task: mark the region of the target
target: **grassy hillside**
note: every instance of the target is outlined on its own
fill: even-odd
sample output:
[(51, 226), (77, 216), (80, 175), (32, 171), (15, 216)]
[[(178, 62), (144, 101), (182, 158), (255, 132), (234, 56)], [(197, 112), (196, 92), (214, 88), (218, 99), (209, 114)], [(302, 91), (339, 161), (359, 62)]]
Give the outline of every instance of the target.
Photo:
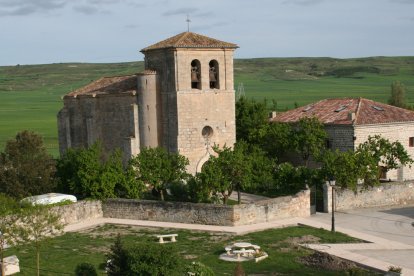
[[(414, 104), (414, 57), (373, 57), (356, 59), (308, 58), (276, 58), (235, 60), (235, 90), (242, 82), (246, 97), (274, 99), (277, 103), (279, 111), (294, 107), (295, 103), (302, 105), (328, 97), (364, 97), (382, 102), (386, 102), (389, 96), (392, 81), (399, 80), (406, 85), (409, 104)], [(43, 135), (47, 147), (54, 156), (58, 154), (56, 115), (62, 104), (61, 97), (65, 94), (90, 82), (100, 77), (135, 73), (143, 70), (143, 62), (132, 62), (130, 63), (100, 64), (85, 64), (81, 63), (65, 64), (33, 65), (0, 67), (0, 150), (4, 148), (5, 141), (11, 138), (19, 131), (25, 129), (33, 130)]]

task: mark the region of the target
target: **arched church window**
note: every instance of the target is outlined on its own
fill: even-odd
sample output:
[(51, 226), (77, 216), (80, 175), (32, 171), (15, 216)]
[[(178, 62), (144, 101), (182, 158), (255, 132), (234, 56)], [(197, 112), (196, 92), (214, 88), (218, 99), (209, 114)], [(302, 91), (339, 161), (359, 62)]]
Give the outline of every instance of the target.
[(211, 60), (209, 63), (209, 77), (210, 89), (219, 89), (219, 69), (218, 62), (215, 60)]
[(201, 89), (201, 65), (199, 60), (196, 59), (191, 62), (191, 88), (194, 89)]

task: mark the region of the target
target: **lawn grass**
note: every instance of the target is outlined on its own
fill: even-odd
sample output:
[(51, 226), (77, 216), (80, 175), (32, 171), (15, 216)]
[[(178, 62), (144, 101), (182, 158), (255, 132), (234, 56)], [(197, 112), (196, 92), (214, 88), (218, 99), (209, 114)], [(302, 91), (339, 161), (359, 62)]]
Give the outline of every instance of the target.
[[(327, 98), (338, 97), (362, 97), (386, 103), (390, 93), (390, 86), (393, 81), (400, 80), (406, 87), (408, 104), (414, 105), (414, 57), (373, 57), (371, 58), (345, 59), (319, 58), (276, 58), (244, 59), (234, 60), (234, 84), (236, 91), (242, 82), (246, 96), (261, 100), (265, 98), (277, 102), (277, 110), (281, 111), (293, 108), (295, 104), (299, 106)], [(6, 66), (0, 67), (0, 151), (4, 148), (5, 142), (14, 137), (16, 133), (25, 129), (32, 130), (42, 135), (48, 150), (54, 157), (58, 155), (57, 127), (56, 116), (63, 105), (62, 96), (86, 84), (103, 76), (111, 76), (137, 73), (143, 70), (143, 62), (130, 62), (128, 63), (98, 64), (72, 63), (40, 65)], [(339, 77), (333, 73), (351, 68), (352, 73)]]
[[(103, 265), (105, 261), (105, 254), (113, 243), (117, 234), (120, 233), (124, 242), (130, 244), (145, 242), (157, 242), (155, 234), (178, 233), (178, 242), (172, 244), (188, 262), (199, 261), (211, 267), (217, 275), (233, 275), (235, 263), (219, 260), (218, 256), (224, 252), (224, 246), (239, 241), (250, 242), (259, 245), (270, 257), (258, 263), (252, 261), (242, 263), (247, 274), (274, 275), (278, 273), (285, 275), (346, 275), (346, 272), (331, 271), (321, 270), (305, 266), (297, 261), (297, 258), (310, 254), (312, 251), (291, 243), (291, 239), (308, 235), (320, 238), (320, 243), (338, 243), (359, 242), (353, 238), (340, 233), (332, 233), (325, 230), (301, 226), (278, 229), (272, 229), (240, 236), (221, 233), (211, 233), (185, 230), (144, 228), (125, 226), (106, 225), (77, 233), (68, 233), (47, 242), (41, 251), (41, 275), (72, 275), (76, 265), (82, 262), (90, 262), (98, 268), (103, 275)], [(7, 250), (6, 255), (16, 254), (20, 261), (21, 275), (35, 275), (35, 253), (30, 246), (26, 245)]]

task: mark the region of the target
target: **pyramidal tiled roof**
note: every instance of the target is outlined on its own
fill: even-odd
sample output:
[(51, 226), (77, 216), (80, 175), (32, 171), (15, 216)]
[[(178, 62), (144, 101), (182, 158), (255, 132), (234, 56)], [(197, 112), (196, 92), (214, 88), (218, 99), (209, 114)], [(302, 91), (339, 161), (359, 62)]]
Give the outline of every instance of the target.
[(184, 32), (179, 34), (159, 42), (145, 48), (140, 51), (143, 52), (157, 49), (174, 48), (239, 48), (236, 44), (226, 42), (211, 38), (206, 36), (191, 32)]
[[(304, 117), (316, 117), (324, 124), (346, 125), (353, 124), (357, 125), (378, 124), (386, 123), (414, 121), (414, 111), (409, 110), (366, 99), (362, 98), (346, 98), (336, 99), (327, 99), (278, 114), (275, 118), (272, 118), (271, 121), (278, 122), (284, 122), (293, 123)], [(353, 112), (355, 116), (350, 116)]]

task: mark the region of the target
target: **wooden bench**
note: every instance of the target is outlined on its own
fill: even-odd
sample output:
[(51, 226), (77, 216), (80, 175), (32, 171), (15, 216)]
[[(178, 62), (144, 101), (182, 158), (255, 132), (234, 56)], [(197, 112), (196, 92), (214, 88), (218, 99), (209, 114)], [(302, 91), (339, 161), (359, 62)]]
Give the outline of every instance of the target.
[[(176, 242), (176, 236), (177, 238), (178, 234), (166, 234), (164, 235), (157, 235), (158, 240), (159, 238), (159, 243)], [(171, 240), (167, 241), (164, 241), (164, 238), (168, 238)]]

